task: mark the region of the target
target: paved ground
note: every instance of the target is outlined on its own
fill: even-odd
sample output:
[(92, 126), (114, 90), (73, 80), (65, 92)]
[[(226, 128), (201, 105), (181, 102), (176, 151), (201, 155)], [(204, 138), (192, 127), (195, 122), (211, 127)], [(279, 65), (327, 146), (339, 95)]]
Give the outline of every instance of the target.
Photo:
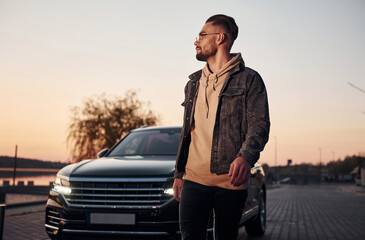
[[(256, 239), (274, 240), (277, 239), (288, 239), (293, 240), (298, 239), (309, 240), (316, 239), (320, 240), (327, 239), (349, 239), (358, 240), (365, 239), (365, 188), (346, 185), (313, 185), (311, 186), (283, 186), (278, 189), (273, 189), (268, 192), (267, 208), (267, 228), (264, 236)], [(249, 239), (242, 228), (240, 232), (239, 240)]]
[[(365, 188), (341, 185), (314, 185), (310, 186), (283, 186), (277, 189), (268, 190), (267, 211), (267, 230), (264, 236), (256, 239), (262, 240), (289, 239), (301, 239), (305, 240), (320, 239), (365, 239)], [(8, 214), (5, 218), (3, 240), (43, 240), (48, 239), (44, 229), (44, 213), (42, 205), (37, 207), (33, 207), (30, 211), (39, 211), (31, 213), (14, 215)], [(241, 227), (238, 240), (250, 239)]]
[(48, 196), (46, 195), (41, 195), (27, 194), (11, 193), (7, 193), (6, 196), (6, 200), (5, 200), (7, 204), (16, 204), (28, 202), (37, 201), (46, 201)]

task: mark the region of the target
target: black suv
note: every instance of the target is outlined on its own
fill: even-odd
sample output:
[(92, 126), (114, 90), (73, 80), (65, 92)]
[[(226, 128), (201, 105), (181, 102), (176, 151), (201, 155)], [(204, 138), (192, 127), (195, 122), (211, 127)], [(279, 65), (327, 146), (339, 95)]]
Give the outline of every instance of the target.
[[(66, 166), (58, 172), (56, 180), (50, 192), (46, 207), (45, 227), (48, 235), (53, 239), (147, 239), (151, 238), (164, 239), (175, 239), (179, 237), (178, 209), (178, 203), (173, 197), (172, 189), (175, 160), (178, 149), (181, 127), (142, 127), (132, 131), (115, 145), (112, 149), (99, 152), (97, 159), (87, 160)], [(257, 164), (251, 170), (251, 177), (248, 184), (248, 197), (240, 224), (245, 226), (248, 235), (261, 235), (265, 232), (266, 216), (266, 191), (263, 168)], [(214, 220), (210, 220), (210, 232)], [(212, 238), (212, 234), (208, 234), (208, 238)]]

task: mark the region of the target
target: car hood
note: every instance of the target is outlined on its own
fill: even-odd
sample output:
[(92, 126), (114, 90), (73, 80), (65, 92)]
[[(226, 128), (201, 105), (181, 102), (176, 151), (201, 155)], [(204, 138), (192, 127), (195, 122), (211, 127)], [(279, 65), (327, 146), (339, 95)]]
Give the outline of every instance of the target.
[(59, 172), (59, 175), (65, 176), (71, 179), (75, 177), (91, 177), (95, 178), (102, 177), (108, 178), (135, 177), (172, 177), (175, 169), (175, 156), (126, 156), (124, 157), (114, 157), (116, 158), (107, 157), (90, 160), (85, 160), (79, 163), (67, 166)]

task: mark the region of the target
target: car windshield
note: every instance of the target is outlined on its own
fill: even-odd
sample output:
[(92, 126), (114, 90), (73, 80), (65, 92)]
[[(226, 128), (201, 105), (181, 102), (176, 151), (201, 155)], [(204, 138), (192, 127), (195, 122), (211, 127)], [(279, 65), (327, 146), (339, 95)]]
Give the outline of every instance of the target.
[(132, 132), (123, 139), (111, 152), (108, 156), (114, 157), (118, 156), (145, 155), (176, 155), (178, 150), (181, 129), (163, 129), (161, 130), (150, 130), (138, 131)]

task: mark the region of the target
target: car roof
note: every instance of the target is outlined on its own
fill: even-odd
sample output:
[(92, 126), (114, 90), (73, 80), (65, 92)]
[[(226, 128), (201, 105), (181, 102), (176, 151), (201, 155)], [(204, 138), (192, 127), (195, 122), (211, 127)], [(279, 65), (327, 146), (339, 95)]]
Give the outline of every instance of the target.
[(131, 132), (147, 131), (154, 130), (170, 130), (168, 129), (175, 130), (180, 130), (183, 128), (180, 126), (142, 126), (142, 127), (132, 130)]

